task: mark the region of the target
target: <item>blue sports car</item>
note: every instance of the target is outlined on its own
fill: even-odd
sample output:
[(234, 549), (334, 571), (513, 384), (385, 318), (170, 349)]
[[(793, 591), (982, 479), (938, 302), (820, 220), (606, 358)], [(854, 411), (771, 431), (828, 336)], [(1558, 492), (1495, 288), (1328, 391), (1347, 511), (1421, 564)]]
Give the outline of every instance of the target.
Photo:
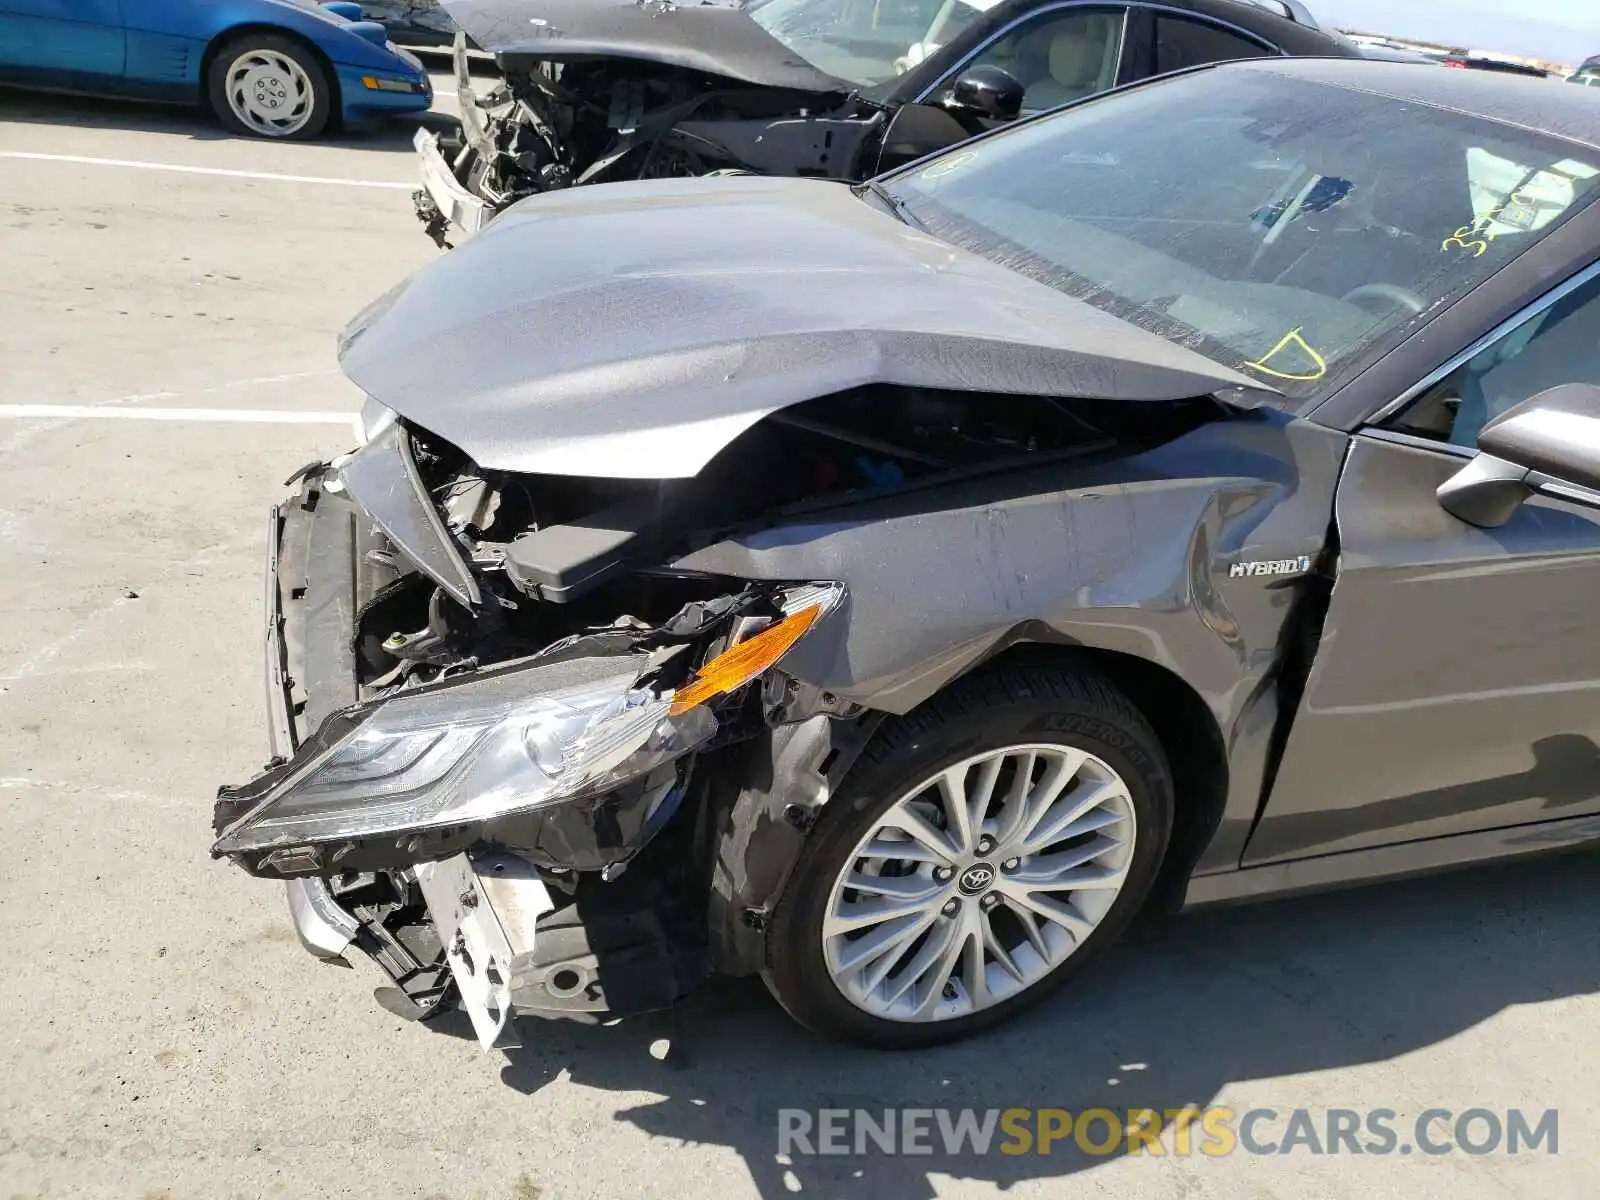
[(339, 124), (361, 124), (379, 115), (428, 109), (432, 101), (431, 83), (417, 58), (391, 44), (383, 25), (361, 19), (360, 4), (297, 0), (0, 0), (0, 84), (208, 105), (228, 127), (240, 133), (285, 139), (310, 139)]

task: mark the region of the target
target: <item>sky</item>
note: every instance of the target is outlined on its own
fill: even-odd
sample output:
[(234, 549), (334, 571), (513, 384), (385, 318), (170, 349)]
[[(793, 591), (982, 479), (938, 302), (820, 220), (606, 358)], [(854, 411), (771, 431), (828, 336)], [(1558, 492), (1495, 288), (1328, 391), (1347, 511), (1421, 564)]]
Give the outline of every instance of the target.
[(1600, 0), (1306, 0), (1309, 8), (1323, 24), (1470, 48), (1557, 59), (1571, 64), (1600, 53)]

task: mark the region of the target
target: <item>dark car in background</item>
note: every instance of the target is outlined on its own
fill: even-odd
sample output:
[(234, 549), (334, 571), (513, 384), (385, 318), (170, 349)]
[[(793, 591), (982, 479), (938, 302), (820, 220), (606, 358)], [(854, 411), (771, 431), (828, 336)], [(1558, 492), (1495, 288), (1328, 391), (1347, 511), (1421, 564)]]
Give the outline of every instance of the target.
[[(678, 4), (631, 0), (444, 0), (443, 9), (462, 31), (456, 62), (463, 123), (460, 138), (420, 130), (416, 138), (424, 187), (417, 195), (418, 214), (436, 241), (474, 232), (520, 198), (578, 184), (743, 170), (766, 175), (862, 179), (1020, 116), (1052, 109), (1135, 80), (1215, 61), (1281, 55), (1358, 57), (1354, 44), (1321, 28), (1299, 0), (1166, 0), (1162, 4), (1087, 0), (755, 0), (748, 4)], [(465, 40), (494, 55), (506, 82), (481, 100), (468, 73)]]
[(448, 46), (454, 39), (456, 28), (437, 0), (361, 0), (362, 17), (383, 24), (392, 40), (398, 44), (422, 47)]
[(628, 182), (534, 197), (376, 300), (342, 335), (341, 368), (371, 399), (358, 449), (301, 471), (271, 518), (264, 639), (274, 759), (262, 776), (218, 795), (213, 853), (288, 888), (300, 938), (320, 956), (360, 949), (387, 973), (392, 1008), (426, 1017), (458, 996), (487, 1044), (518, 1014), (602, 1021), (672, 1004), (709, 974), (760, 974), (786, 1009), (815, 1030), (877, 1046), (923, 1046), (989, 1026), (1059, 986), (1149, 903), (1188, 906), (1350, 883), (1600, 842), (1600, 96), (1505, 75), (1357, 61), (1263, 59), (1174, 74), (997, 130), (866, 184), (744, 176)]
[(1517, 74), (1540, 79), (1547, 78), (1549, 71), (1534, 64), (1476, 51), (1457, 50), (1450, 53), (1441, 60), (1441, 64), (1447, 68), (1490, 71), (1511, 74)]

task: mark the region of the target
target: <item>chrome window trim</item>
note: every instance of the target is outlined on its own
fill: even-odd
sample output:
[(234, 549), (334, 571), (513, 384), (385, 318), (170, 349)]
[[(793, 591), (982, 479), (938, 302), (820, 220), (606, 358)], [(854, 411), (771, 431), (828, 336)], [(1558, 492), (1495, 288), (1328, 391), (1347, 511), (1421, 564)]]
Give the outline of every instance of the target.
[(1376, 426), (1392, 418), (1428, 390), (1471, 359), (1577, 290), (1600, 277), (1600, 261), (1596, 261), (1556, 286), (1479, 338), (1395, 399), (1380, 408), (1363, 422), (1363, 427)]
[(1566, 482), (1554, 477), (1540, 473), (1530, 478), (1529, 483), (1536, 491), (1552, 497), (1584, 505), (1593, 508), (1600, 508), (1600, 491), (1579, 485)]
[(1475, 452), (1469, 448), (1391, 429), (1372, 428), (1360, 430), (1360, 435), (1371, 440), (1380, 441), (1408, 448), (1442, 452), (1468, 461), (1475, 456)]
[(1166, 5), (1128, 0), (1061, 0), (1061, 2), (1040, 7), (1013, 19), (994, 33), (912, 101), (915, 105), (924, 103), (991, 46), (1021, 26), (1050, 13), (1077, 8), (1123, 9), (1123, 22), (1117, 50), (1119, 76), (1125, 51), (1129, 19), (1134, 9), (1174, 15), (1232, 32), (1264, 48), (1267, 52), (1266, 57), (1286, 57), (1285, 52), (1253, 32), (1224, 19)]

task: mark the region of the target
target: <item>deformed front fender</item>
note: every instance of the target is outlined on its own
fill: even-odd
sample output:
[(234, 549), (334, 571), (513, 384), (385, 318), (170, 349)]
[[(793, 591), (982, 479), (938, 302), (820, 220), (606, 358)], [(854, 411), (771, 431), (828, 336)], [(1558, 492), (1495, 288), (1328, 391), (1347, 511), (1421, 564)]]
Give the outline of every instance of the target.
[[(1033, 643), (1106, 651), (1151, 662), (1188, 684), (1208, 708), (1228, 757), (1228, 791), (1218, 829), (1197, 870), (1232, 869), (1260, 807), (1287, 720), (1278, 685), (1293, 615), (1327, 587), (1315, 574), (1325, 558), (1345, 436), (1272, 410), (1207, 423), (1164, 445), (1124, 459), (1080, 466), (1057, 464), (820, 510), (733, 536), (679, 559), (678, 566), (748, 579), (835, 579), (847, 585), (848, 602), (820, 622), (784, 660), (783, 670), (818, 692), (880, 713), (904, 714), (1010, 646)], [(791, 755), (754, 803), (757, 821), (778, 822), (788, 800), (809, 807), (816, 780), (803, 764), (820, 729), (775, 743), (774, 753)], [(739, 892), (746, 908), (762, 909), (764, 886)], [(1302, 570), (1273, 573), (1255, 567), (1304, 563)], [(758, 834), (780, 847), (790, 835)]]
[(1165, 445), (1119, 460), (1080, 465), (1057, 463), (824, 508), (737, 534), (679, 559), (674, 566), (752, 580), (837, 580), (847, 587), (847, 602), (820, 623), (785, 659), (784, 670), (812, 687), (876, 710), (904, 714), (986, 659), (1016, 642), (1051, 642), (1107, 649), (1148, 659), (1191, 682), (1224, 727), (1230, 725), (1243, 691), (1272, 665), (1295, 585), (1304, 574), (1229, 576), (1235, 563), (1318, 559), (1326, 544), (1345, 437), (1268, 409), (1206, 424)]

